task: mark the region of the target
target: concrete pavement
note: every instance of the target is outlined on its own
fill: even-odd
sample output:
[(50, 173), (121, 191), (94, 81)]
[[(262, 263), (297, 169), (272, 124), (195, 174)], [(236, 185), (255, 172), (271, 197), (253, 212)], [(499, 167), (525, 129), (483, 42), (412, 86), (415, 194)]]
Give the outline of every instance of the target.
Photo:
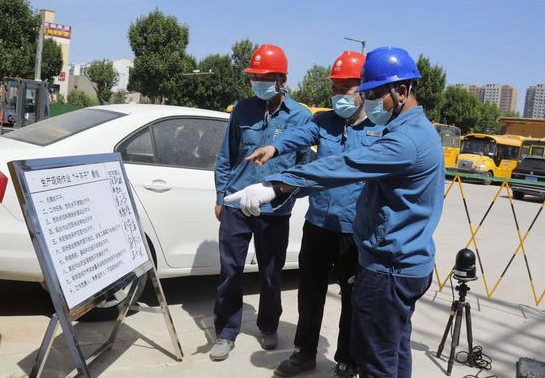
[[(297, 320), (297, 271), (284, 274), (283, 304), (284, 308), (279, 331), (279, 349), (269, 352), (261, 350), (256, 337), (259, 333), (255, 323), (258, 300), (258, 280), (255, 274), (246, 275), (247, 291), (244, 300), (244, 321), (243, 328), (229, 359), (222, 362), (211, 362), (207, 356), (213, 340), (213, 322), (212, 313), (217, 277), (192, 277), (164, 280), (163, 285), (185, 355), (183, 362), (177, 362), (170, 358), (172, 348), (161, 315), (139, 313), (128, 317), (113, 349), (91, 365), (92, 375), (103, 377), (272, 377), (275, 366), (290, 354)], [(478, 281), (472, 283), (468, 299), (472, 307), (474, 344), (483, 346), (483, 351), (493, 359), (492, 370), (479, 373), (478, 377), (498, 376), (503, 378), (515, 376), (515, 362), (522, 356), (545, 360), (545, 314), (542, 303), (536, 307), (530, 287), (526, 266), (520, 250), (491, 300), (487, 298), (481, 273)], [(0, 377), (23, 377), (29, 373), (52, 311), (45, 293), (36, 284), (0, 282)], [(413, 320), (413, 377), (445, 377), (446, 357), (450, 350), (450, 337), (440, 360), (434, 356), (448, 318), (452, 297), (450, 284), (440, 292), (435, 282), (418, 304)], [(476, 237), (490, 291), (511, 257), (519, 242), (510, 205), (504, 195), (500, 195)], [(435, 237), (438, 249), (437, 265), (443, 279), (453, 264), (456, 251), (464, 247), (470, 236), (465, 213), (456, 187), (446, 200), (443, 216)], [(337, 284), (332, 283), (329, 288), (320, 342), (317, 370), (302, 377), (328, 377), (328, 371), (333, 368), (340, 300)], [(525, 244), (525, 249), (538, 294), (545, 288), (544, 219), (539, 218)], [(478, 225), (499, 187), (493, 186), (465, 185), (465, 191), (474, 228)], [(44, 377), (63, 377), (73, 368), (69, 353), (60, 334), (56, 339), (44, 373)], [(90, 352), (107, 336), (110, 323), (77, 323), (76, 329), (85, 351)], [(515, 201), (515, 209), (522, 235), (539, 209), (540, 201)], [(480, 370), (455, 363), (452, 377), (463, 377), (467, 374), (477, 374)], [(144, 305), (156, 306), (155, 302), (148, 291), (143, 298)], [(460, 352), (466, 347), (465, 323), (462, 328)]]

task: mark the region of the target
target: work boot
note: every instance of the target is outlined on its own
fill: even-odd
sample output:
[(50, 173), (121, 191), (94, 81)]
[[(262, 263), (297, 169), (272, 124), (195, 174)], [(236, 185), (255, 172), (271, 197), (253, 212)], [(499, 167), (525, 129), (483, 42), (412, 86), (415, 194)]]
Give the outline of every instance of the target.
[(332, 372), (331, 378), (353, 378), (357, 377), (357, 371), (355, 370), (350, 366), (344, 363), (339, 362), (332, 370), (331, 368), (330, 372)]
[(294, 376), (303, 372), (312, 370), (316, 368), (316, 361), (315, 356), (310, 356), (305, 354), (301, 352), (300, 348), (295, 348), (293, 354), (287, 359), (281, 362), (274, 372), (277, 376), (284, 377), (290, 377)]
[(214, 361), (220, 361), (224, 360), (228, 357), (230, 352), (234, 347), (234, 341), (229, 340), (220, 338), (216, 340), (216, 341), (212, 348), (211, 348), (209, 356)]
[(278, 340), (277, 333), (275, 332), (262, 332), (259, 337), (258, 339), (261, 346), (264, 350), (271, 350), (276, 349), (276, 348), (278, 344)]

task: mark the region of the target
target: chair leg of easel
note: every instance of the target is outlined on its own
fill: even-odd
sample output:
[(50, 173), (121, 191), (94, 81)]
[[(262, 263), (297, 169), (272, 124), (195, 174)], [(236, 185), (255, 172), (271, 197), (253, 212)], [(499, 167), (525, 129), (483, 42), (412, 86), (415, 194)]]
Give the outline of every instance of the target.
[(29, 376), (31, 378), (38, 378), (40, 377), (54, 340), (55, 335), (59, 324), (56, 312), (51, 318), (47, 328), (46, 333), (43, 339), (40, 347), (38, 353), (35, 363)]
[(155, 292), (162, 312), (164, 317), (165, 321), (174, 350), (175, 354), (177, 357), (178, 361), (182, 361), (183, 353), (179, 339), (177, 336), (175, 328), (172, 317), (167, 304), (166, 299), (158, 278), (155, 268), (154, 268), (149, 271), (149, 277)]

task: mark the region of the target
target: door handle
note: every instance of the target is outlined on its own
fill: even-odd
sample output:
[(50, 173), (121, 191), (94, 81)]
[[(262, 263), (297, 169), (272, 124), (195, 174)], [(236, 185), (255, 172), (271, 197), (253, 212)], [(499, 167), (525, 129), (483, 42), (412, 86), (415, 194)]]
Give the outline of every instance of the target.
[(152, 183), (147, 185), (143, 185), (143, 187), (147, 190), (157, 193), (162, 193), (170, 191), (172, 187), (166, 185), (166, 181), (158, 179), (157, 180), (153, 180)]

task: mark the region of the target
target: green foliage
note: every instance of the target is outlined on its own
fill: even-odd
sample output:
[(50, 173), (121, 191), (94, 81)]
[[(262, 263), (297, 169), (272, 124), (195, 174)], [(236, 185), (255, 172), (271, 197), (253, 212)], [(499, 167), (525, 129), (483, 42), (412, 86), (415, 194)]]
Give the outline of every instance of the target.
[(461, 88), (447, 87), (443, 95), (443, 101), (441, 102), (439, 122), (451, 125), (455, 125), (461, 129), (463, 135), (476, 127), (480, 119), (480, 112), (478, 111), (479, 101), (475, 95)]
[(56, 96), (55, 103), (58, 104), (64, 104), (66, 103), (66, 99), (65, 98), (61, 93), (57, 93)]
[(244, 73), (243, 69), (249, 66), (250, 60), (253, 53), (259, 46), (253, 43), (248, 39), (244, 39), (233, 44), (231, 57), (234, 73), (234, 85), (235, 99), (241, 99), (253, 96), (253, 92), (251, 88), (250, 79), (249, 75)]
[(62, 62), (62, 51), (61, 47), (57, 42), (47, 37), (44, 41), (42, 55), (41, 80), (48, 81), (52, 86), (54, 78), (62, 71), (63, 60)]
[(419, 70), (422, 78), (418, 80), (418, 84), (416, 90), (416, 97), (418, 102), (424, 109), (429, 119), (436, 120), (440, 118), (439, 110), (446, 83), (446, 73), (443, 68), (438, 65), (432, 66), (429, 59), (421, 54), (418, 59), (417, 64)]
[(478, 118), (477, 124), (472, 130), (473, 132), (477, 132), (489, 134), (496, 134), (500, 132), (499, 119), (501, 115), (501, 112), (497, 105), (492, 103), (486, 103), (482, 104), (479, 104), (477, 108)]
[[(233, 44), (231, 55), (222, 55), (218, 54), (207, 56), (198, 63), (194, 57), (187, 54), (184, 58), (184, 71), (178, 74), (176, 90), (168, 96), (167, 103), (223, 111), (237, 100), (253, 96), (249, 76), (241, 71), (249, 65), (252, 53), (258, 46), (246, 39)], [(192, 70), (197, 70), (202, 74), (196, 75), (192, 74)]]
[(0, 20), (0, 77), (8, 76), (28, 78), (32, 77), (34, 66), (36, 43), (40, 21), (39, 16), (32, 11), (30, 4), (27, 0), (0, 0), (0, 15), (2, 16)]
[(130, 25), (128, 34), (130, 45), (135, 55), (134, 66), (130, 71), (129, 84), (129, 90), (137, 91), (150, 98), (154, 102), (161, 102), (164, 97), (168, 97), (177, 91), (177, 85), (180, 80), (180, 73), (184, 72), (186, 60), (184, 58), (189, 40), (189, 28), (185, 25), (180, 25), (174, 16), (166, 16), (157, 9), (140, 18)]
[(520, 113), (517, 111), (508, 111), (504, 113), (503, 112), (502, 117), (520, 118)]
[(114, 93), (113, 94), (110, 99), (110, 103), (113, 104), (122, 104), (126, 103), (127, 97), (127, 92), (122, 90), (121, 90)]
[(79, 107), (86, 107), (98, 105), (98, 100), (90, 96), (82, 91), (77, 89), (73, 89), (68, 95), (67, 99), (67, 103)]
[[(40, 16), (32, 10), (30, 3), (26, 0), (0, 0), (0, 49), (0, 77), (8, 76), (26, 78), (33, 78), (37, 40), (40, 22)], [(42, 57), (42, 79), (50, 82), (62, 71), (62, 50), (52, 39), (44, 38)]]
[(118, 73), (114, 70), (112, 61), (103, 60), (101, 61), (92, 61), (87, 71), (87, 75), (94, 86), (97, 96), (101, 103), (107, 103), (110, 99), (112, 95), (111, 89), (118, 81)]
[(300, 87), (292, 92), (293, 97), (296, 101), (304, 103), (310, 106), (323, 107), (331, 107), (331, 85), (327, 78), (330, 72), (331, 68), (317, 65), (313, 65), (307, 72), (299, 86)]
[(230, 55), (222, 55), (216, 54), (205, 57), (198, 65), (198, 69), (202, 72), (207, 72), (212, 71), (214, 75), (205, 75), (193, 77), (197, 85), (197, 89), (194, 93), (194, 100), (197, 107), (207, 109), (225, 111), (226, 107), (233, 103), (237, 98), (236, 89), (234, 89), (236, 81)]

